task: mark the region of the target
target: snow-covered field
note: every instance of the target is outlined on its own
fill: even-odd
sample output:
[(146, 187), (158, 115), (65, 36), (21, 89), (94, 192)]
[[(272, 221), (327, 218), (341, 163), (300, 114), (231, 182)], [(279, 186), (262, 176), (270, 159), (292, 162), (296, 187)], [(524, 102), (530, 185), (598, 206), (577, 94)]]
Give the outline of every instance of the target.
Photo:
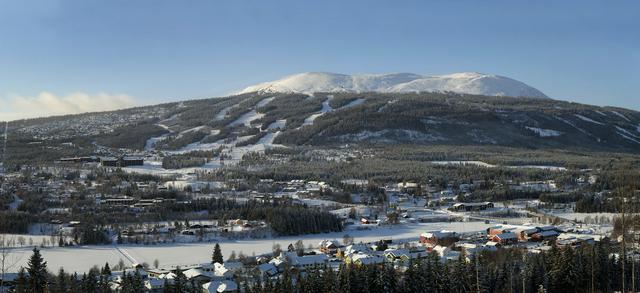
[[(121, 259), (127, 264), (134, 262), (151, 264), (156, 258), (162, 267), (179, 265), (183, 266), (208, 262), (210, 259), (214, 243), (178, 244), (156, 245), (158, 246), (122, 245), (118, 247), (112, 245), (100, 246), (66, 247), (42, 248), (42, 253), (50, 271), (57, 271), (59, 267), (64, 267), (66, 271), (74, 271), (83, 272), (87, 271), (94, 265), (103, 265), (106, 261), (113, 265)], [(228, 257), (232, 251), (239, 252), (249, 256), (271, 252), (274, 244), (279, 244), (284, 248), (298, 240), (302, 240), (307, 247), (310, 243), (315, 247), (321, 241), (327, 239), (334, 239), (342, 242), (343, 235), (347, 234), (353, 237), (355, 242), (369, 242), (381, 239), (391, 239), (395, 241), (406, 240), (417, 240), (421, 232), (436, 230), (451, 230), (463, 233), (481, 232), (492, 225), (481, 222), (442, 222), (438, 223), (415, 223), (393, 226), (373, 227), (369, 230), (361, 230), (349, 229), (343, 232), (330, 233), (268, 239), (244, 240), (221, 240), (220, 244), (224, 255)], [(20, 258), (20, 265), (26, 265), (31, 249), (26, 247), (13, 250), (13, 255)]]

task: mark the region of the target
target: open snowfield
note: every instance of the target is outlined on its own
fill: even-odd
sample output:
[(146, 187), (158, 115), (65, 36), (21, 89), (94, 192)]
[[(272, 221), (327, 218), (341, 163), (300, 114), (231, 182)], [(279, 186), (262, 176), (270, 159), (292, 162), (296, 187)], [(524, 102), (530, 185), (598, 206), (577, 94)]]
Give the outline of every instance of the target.
[[(208, 243), (178, 244), (171, 244), (152, 246), (123, 245), (118, 247), (112, 245), (63, 248), (58, 247), (41, 249), (50, 271), (57, 271), (60, 266), (67, 271), (86, 272), (94, 265), (104, 265), (105, 261), (113, 265), (121, 259), (127, 264), (134, 262), (151, 264), (157, 258), (161, 267), (191, 265), (209, 262), (214, 243)], [(492, 225), (481, 222), (441, 222), (439, 223), (416, 223), (394, 226), (373, 227), (369, 230), (360, 230), (350, 229), (340, 232), (268, 239), (236, 240), (221, 240), (220, 244), (224, 255), (228, 257), (232, 251), (241, 252), (249, 256), (255, 253), (256, 255), (271, 252), (274, 244), (279, 244), (284, 248), (298, 240), (302, 240), (307, 247), (310, 243), (315, 247), (321, 241), (327, 239), (335, 239), (341, 242), (344, 235), (348, 234), (353, 237), (355, 242), (369, 242), (381, 239), (391, 239), (395, 241), (408, 240), (417, 240), (421, 232), (446, 229), (463, 233), (480, 232)], [(20, 265), (25, 266), (32, 249), (26, 247), (13, 250), (13, 256), (20, 258)]]
[(545, 165), (531, 165), (503, 166), (491, 164), (481, 161), (432, 161), (429, 163), (437, 165), (465, 165), (463, 166), (471, 165), (475, 166), (491, 168), (500, 167), (512, 168), (525, 169), (542, 169), (552, 171), (564, 171), (568, 170), (564, 167)]
[(552, 214), (555, 216), (569, 220), (575, 220), (583, 222), (585, 221), (585, 219), (589, 218), (593, 219), (597, 217), (603, 219), (605, 218), (610, 220), (611, 222), (615, 218), (620, 216), (620, 214), (614, 213), (586, 213), (564, 212), (554, 212), (550, 214)]

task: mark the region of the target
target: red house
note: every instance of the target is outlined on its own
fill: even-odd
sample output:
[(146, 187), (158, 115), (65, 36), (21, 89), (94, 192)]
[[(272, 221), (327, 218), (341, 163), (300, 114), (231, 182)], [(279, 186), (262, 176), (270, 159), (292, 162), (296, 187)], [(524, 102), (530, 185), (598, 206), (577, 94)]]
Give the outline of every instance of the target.
[(515, 233), (511, 232), (506, 232), (508, 233), (503, 233), (494, 235), (491, 239), (491, 241), (504, 245), (514, 244), (518, 242), (518, 237)]

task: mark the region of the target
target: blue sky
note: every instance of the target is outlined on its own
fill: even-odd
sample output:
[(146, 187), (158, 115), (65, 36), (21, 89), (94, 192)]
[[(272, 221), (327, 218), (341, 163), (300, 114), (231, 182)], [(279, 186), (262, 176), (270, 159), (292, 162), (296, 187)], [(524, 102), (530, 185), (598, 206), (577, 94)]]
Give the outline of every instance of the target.
[[(55, 1), (16, 1), (0, 0), (0, 104), (0, 120), (26, 115), (24, 108), (48, 111), (47, 97), (55, 100), (62, 111), (70, 107), (78, 111), (91, 109), (91, 99), (108, 98), (100, 107), (108, 108), (109, 97), (116, 96), (116, 107), (223, 95), (252, 84), (303, 71), (324, 71), (344, 73), (373, 73), (406, 72), (433, 74), (472, 71), (509, 76), (533, 86), (554, 98), (598, 105), (611, 105), (640, 109), (640, 95), (637, 89), (640, 82), (640, 1), (488, 1), (137, 1)], [(72, 105), (78, 95), (83, 96), (87, 107)]]

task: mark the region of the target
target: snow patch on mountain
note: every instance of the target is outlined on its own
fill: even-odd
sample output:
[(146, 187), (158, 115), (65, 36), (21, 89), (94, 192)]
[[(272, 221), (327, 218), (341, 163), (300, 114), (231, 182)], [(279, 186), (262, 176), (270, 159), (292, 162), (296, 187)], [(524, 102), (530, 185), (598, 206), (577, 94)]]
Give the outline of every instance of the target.
[(618, 132), (624, 133), (625, 135), (638, 139), (640, 139), (640, 136), (637, 135), (621, 127), (617, 126), (615, 126)]
[(215, 116), (215, 120), (220, 121), (218, 120), (223, 120), (227, 115), (232, 108), (240, 106), (236, 104), (236, 105), (231, 106), (224, 108), (218, 112)]
[(556, 130), (546, 129), (539, 128), (526, 126), (525, 128), (532, 131), (537, 134), (541, 137), (554, 137), (559, 136), (562, 134), (561, 132)]
[(616, 111), (610, 111), (614, 114), (620, 117), (629, 122), (631, 122), (631, 120), (629, 119), (624, 115)]
[(259, 113), (255, 110), (251, 110), (238, 118), (234, 121), (228, 125), (232, 127), (240, 125), (244, 125), (248, 127), (250, 126), (251, 122), (252, 122), (261, 118), (266, 114), (260, 113)]
[(333, 98), (335, 96), (331, 95), (330, 94), (322, 104), (322, 108), (321, 109), (318, 113), (312, 114), (306, 118), (305, 119), (302, 126), (300, 127), (311, 125), (313, 125), (314, 121), (319, 117), (325, 114), (326, 113), (333, 111), (333, 109), (330, 104), (330, 102)]
[(280, 119), (273, 122), (268, 126), (267, 130), (285, 129), (287, 120), (285, 119)]
[(361, 104), (366, 100), (361, 98), (360, 98), (358, 99), (357, 99), (348, 103), (348, 104), (341, 107), (337, 110), (345, 109), (357, 106)]
[(238, 93), (263, 92), (297, 92), (310, 94), (317, 92), (384, 92), (388, 93), (419, 92), (451, 92), (480, 95), (543, 98), (549, 98), (540, 91), (519, 81), (502, 76), (485, 74), (474, 72), (467, 72), (444, 75), (421, 75), (410, 73), (382, 74), (367, 74), (353, 75), (319, 72), (309, 72), (292, 75), (275, 81), (261, 83), (246, 88)]
[(596, 110), (595, 112), (605, 117), (608, 117), (607, 114), (599, 110)]
[(593, 123), (601, 125), (604, 125), (604, 123), (597, 121), (585, 116), (578, 114), (574, 114), (575, 116), (584, 121)]
[(633, 138), (624, 134), (621, 132), (617, 132), (617, 134), (626, 139), (630, 141), (634, 142), (638, 144), (640, 144), (640, 141)]
[(584, 134), (594, 138), (598, 141), (600, 141), (600, 139), (596, 137), (592, 134), (585, 130), (577, 126), (573, 123), (572, 122), (557, 116), (555, 118), (571, 126)]

